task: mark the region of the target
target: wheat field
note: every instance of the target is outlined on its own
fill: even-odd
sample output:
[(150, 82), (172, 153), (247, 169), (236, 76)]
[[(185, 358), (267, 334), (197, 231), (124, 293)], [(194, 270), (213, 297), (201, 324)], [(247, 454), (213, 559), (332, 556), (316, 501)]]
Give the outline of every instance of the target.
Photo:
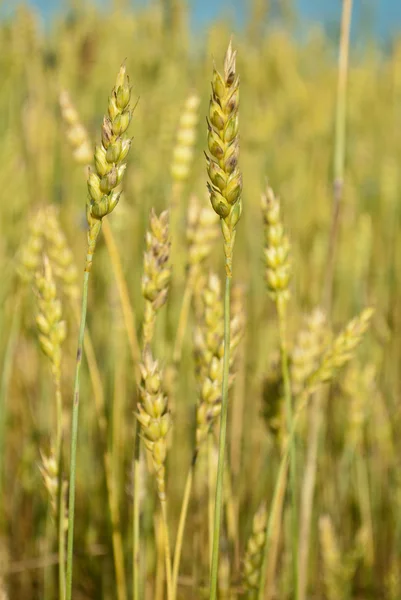
[(160, 1), (133, 9), (118, 1), (106, 10), (77, 4), (44, 29), (33, 10), (19, 6), (12, 17), (0, 21), (0, 189), (0, 600), (187, 600), (191, 599), (308, 600), (399, 600), (401, 596), (401, 388), (401, 180), (401, 42), (396, 37), (386, 52), (373, 42), (348, 44), (353, 1), (338, 2), (338, 36), (329, 38), (316, 26), (298, 40), (286, 2), (274, 19), (266, 1), (250, 1), (248, 23), (239, 31), (227, 18), (211, 23), (204, 35), (196, 35), (188, 24), (188, 9), (183, 1)]

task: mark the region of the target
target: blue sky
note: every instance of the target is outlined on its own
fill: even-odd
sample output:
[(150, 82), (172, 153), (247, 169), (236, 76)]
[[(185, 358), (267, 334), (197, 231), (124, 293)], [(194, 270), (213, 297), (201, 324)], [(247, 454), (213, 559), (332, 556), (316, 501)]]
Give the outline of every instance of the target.
[[(386, 39), (397, 31), (401, 30), (401, 0), (354, 0), (354, 23), (360, 21), (367, 23), (371, 30), (382, 39)], [(224, 12), (228, 12), (236, 16), (237, 21), (241, 22), (246, 12), (246, 6), (250, 4), (250, 0), (188, 0), (192, 15), (192, 21), (196, 26), (201, 27)], [(341, 8), (341, 0), (294, 0), (294, 4), (302, 16), (309, 21), (316, 21), (330, 24), (338, 22), (338, 15)], [(24, 0), (30, 4), (36, 7), (44, 17), (48, 18), (51, 13), (60, 11), (66, 4), (65, 0)], [(20, 0), (5, 0), (6, 6), (14, 6)], [(103, 4), (108, 0), (102, 0)]]

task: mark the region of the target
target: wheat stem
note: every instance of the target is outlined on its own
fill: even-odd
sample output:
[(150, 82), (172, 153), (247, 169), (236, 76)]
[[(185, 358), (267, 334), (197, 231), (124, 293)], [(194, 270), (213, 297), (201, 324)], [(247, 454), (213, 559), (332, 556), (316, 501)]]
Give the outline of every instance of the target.
[[(87, 329), (84, 336), (84, 348), (95, 401), (95, 408), (97, 421), (101, 442), (107, 494), (113, 533), (112, 540), (114, 564), (117, 581), (120, 583), (117, 588), (120, 592), (119, 600), (124, 600), (126, 596), (125, 572), (123, 558), (123, 545), (121, 532), (119, 511), (116, 492), (112, 482), (112, 477), (109, 452), (107, 448), (107, 423), (105, 413), (105, 406), (103, 388), (99, 369), (90, 334)], [(79, 310), (77, 305), (74, 301), (73, 306), (74, 315), (79, 323)]]
[(71, 440), (70, 473), (68, 519), (67, 563), (66, 584), (66, 600), (71, 600), (72, 596), (73, 553), (74, 529), (75, 505), (76, 463), (77, 465), (77, 446), (78, 426), (79, 406), (80, 374), (86, 318), (88, 294), (89, 271), (85, 269), (84, 276), (81, 318), (78, 341), (73, 399), (72, 419)]
[(344, 183), (345, 150), (346, 134), (346, 100), (348, 69), (349, 45), (352, 8), (352, 0), (343, 0), (338, 67), (337, 94), (335, 124), (334, 161), (334, 173), (333, 194), (332, 217), (327, 260), (326, 278), (324, 290), (325, 304), (329, 314), (331, 308), (333, 287), (335, 261), (340, 221), (340, 216)]
[[(332, 215), (327, 261), (326, 277), (324, 288), (324, 305), (329, 319), (332, 308), (335, 262), (340, 222), (340, 217), (344, 183), (345, 152), (346, 142), (346, 100), (350, 33), (352, 9), (352, 0), (343, 0), (338, 67), (337, 92), (335, 127), (333, 196)], [(320, 428), (324, 403), (323, 392), (318, 392), (313, 400), (306, 468), (306, 475), (302, 489), (299, 558), (298, 566), (300, 577), (298, 584), (298, 600), (304, 600), (306, 596), (311, 522), (315, 487)]]
[(214, 441), (210, 430), (207, 437), (207, 462), (208, 484), (208, 539), (209, 561), (209, 568), (211, 571), (212, 565), (213, 541), (213, 531), (214, 519), (215, 501), (214, 492), (216, 484), (216, 470), (213, 453), (214, 453)]
[(210, 600), (216, 600), (217, 596), (218, 563), (222, 505), (223, 501), (223, 490), (224, 468), (228, 409), (229, 364), (230, 346), (230, 311), (231, 267), (227, 273), (225, 285), (224, 314), (224, 351), (221, 417), (218, 456), (218, 463), (216, 489), (214, 519), (213, 543), (211, 572), (210, 595)]
[(304, 600), (306, 596), (307, 582), (307, 571), (309, 552), (309, 542), (313, 503), (313, 499), (315, 487), (319, 440), (319, 434), (322, 416), (323, 392), (319, 391), (314, 397), (310, 409), (310, 417), (308, 446), (305, 470), (303, 481), (300, 512), (300, 525), (299, 538), (298, 561), (299, 578), (298, 583), (298, 596), (300, 600)]
[(177, 588), (182, 546), (186, 521), (193, 483), (194, 471), (195, 471), (196, 455), (195, 455), (189, 470), (186, 481), (185, 486), (178, 527), (174, 553), (173, 570), (172, 578), (173, 584), (173, 597), (175, 598), (177, 592)]
[(171, 548), (170, 543), (168, 526), (167, 509), (167, 505), (165, 500), (161, 500), (161, 512), (162, 516), (163, 532), (165, 555), (166, 576), (167, 584), (167, 596), (168, 600), (174, 600), (174, 593), (173, 586), (172, 571)]
[(65, 513), (66, 507), (63, 483), (60, 476), (59, 479), (59, 504), (58, 527), (58, 543), (59, 577), (59, 600), (64, 600), (66, 591), (65, 556)]
[[(280, 336), (280, 345), (281, 365), (284, 387), (285, 405), (286, 411), (287, 431), (291, 432), (293, 421), (293, 405), (287, 348), (286, 337), (287, 318), (286, 309), (286, 302), (280, 295), (276, 302), (278, 316)], [(298, 562), (297, 558), (298, 552), (298, 505), (296, 473), (296, 447), (295, 436), (292, 436), (290, 443), (290, 470), (291, 492), (292, 537), (292, 548), (293, 584), (295, 592), (294, 596), (296, 600), (298, 592)]]
[[(280, 464), (279, 471), (277, 478), (267, 527), (261, 570), (261, 574), (258, 592), (258, 600), (265, 600), (265, 592), (269, 558), (274, 534), (273, 527), (278, 525), (280, 523), (283, 503), (287, 480), (288, 460), (288, 453), (287, 448), (283, 453)], [(275, 575), (270, 570), (270, 575)], [(280, 530), (276, 526), (276, 532)]]
[(139, 579), (140, 557), (140, 533), (139, 529), (140, 509), (140, 492), (139, 488), (140, 484), (140, 445), (139, 426), (137, 420), (135, 420), (134, 431), (134, 453), (133, 476), (133, 532), (133, 552), (132, 556), (133, 562), (133, 600), (139, 600)]
[(57, 517), (58, 531), (58, 542), (59, 564), (58, 572), (59, 578), (59, 600), (65, 600), (65, 525), (65, 503), (63, 479), (63, 459), (62, 452), (63, 432), (62, 428), (63, 418), (62, 397), (61, 390), (60, 373), (55, 377), (56, 397), (57, 425), (56, 444), (56, 458), (58, 466), (58, 488), (57, 492), (58, 498), (58, 513)]

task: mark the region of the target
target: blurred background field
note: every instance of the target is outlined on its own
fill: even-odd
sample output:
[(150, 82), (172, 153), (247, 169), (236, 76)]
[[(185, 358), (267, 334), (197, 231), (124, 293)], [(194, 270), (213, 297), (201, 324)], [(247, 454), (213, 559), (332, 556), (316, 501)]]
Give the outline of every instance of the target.
[[(196, 300), (184, 334), (182, 358), (174, 365), (173, 350), (188, 270), (187, 211), (192, 194), (207, 206), (205, 158), (207, 115), (213, 57), (220, 67), (233, 29), (241, 87), (240, 122), (240, 166), (243, 173), (243, 215), (239, 225), (234, 260), (234, 281), (243, 284), (246, 331), (239, 352), (236, 378), (230, 398), (229, 447), (232, 511), (225, 520), (220, 567), (220, 598), (247, 597), (240, 574), (253, 517), (263, 499), (269, 510), (280, 457), (277, 432), (279, 384), (275, 372), (279, 341), (274, 306), (266, 292), (262, 255), (264, 238), (259, 201), (268, 181), (282, 201), (283, 219), (291, 241), (293, 270), (288, 331), (290, 349), (295, 349), (306, 315), (324, 303), (333, 198), (337, 64), (341, 2), (330, 14), (333, 30), (313, 25), (300, 27), (295, 7), (288, 1), (249, 0), (241, 23), (224, 18), (210, 21), (201, 33), (189, 25), (189, 9), (181, 0), (160, 1), (130, 7), (128, 2), (99, 7), (77, 3), (44, 24), (32, 7), (20, 5), (0, 22), (0, 274), (0, 570), (1, 600), (51, 600), (58, 597), (55, 574), (56, 551), (41, 468), (41, 452), (48, 453), (54, 429), (55, 405), (50, 363), (41, 352), (36, 329), (37, 300), (32, 290), (32, 273), (41, 266), (41, 241), (28, 261), (25, 248), (33, 243), (38, 212), (53, 206), (79, 274), (59, 289), (68, 333), (63, 345), (61, 386), (64, 401), (65, 461), (68, 466), (68, 444), (77, 335), (76, 303), (86, 251), (86, 168), (75, 160), (59, 103), (60, 91), (67, 90), (93, 145), (98, 140), (107, 98), (124, 59), (137, 103), (129, 131), (133, 138), (122, 199), (108, 222), (116, 242), (139, 339), (144, 306), (141, 290), (144, 244), (150, 209), (171, 208), (172, 276), (169, 300), (157, 324), (155, 354), (163, 362), (174, 424), (166, 471), (171, 534), (175, 538), (185, 478), (192, 455), (197, 388), (192, 336), (197, 317)], [(344, 193), (334, 273), (331, 324), (336, 333), (367, 305), (375, 308), (372, 325), (356, 355), (326, 393), (320, 426), (306, 597), (312, 600), (401, 598), (401, 410), (401, 216), (400, 193), (401, 119), (401, 37), (353, 37), (348, 76)], [(90, 283), (88, 325), (100, 371), (106, 421), (104, 432), (99, 430), (88, 367), (84, 361), (78, 455), (74, 599), (116, 599), (110, 523), (101, 448), (108, 447), (122, 528), (128, 591), (131, 598), (132, 469), (137, 388), (131, 350), (110, 252), (101, 234)], [(184, 540), (178, 598), (208, 598), (207, 466), (200, 462)], [(144, 598), (156, 598), (157, 546), (154, 535), (155, 483), (144, 467), (141, 521), (141, 586)], [(291, 599), (291, 546), (287, 502), (270, 598)], [(187, 173), (180, 173), (177, 155), (186, 103), (194, 94), (196, 140)], [(313, 418), (312, 408), (303, 418), (298, 434), (297, 457), (300, 490), (304, 476)], [(219, 235), (203, 269), (224, 272), (222, 245)]]

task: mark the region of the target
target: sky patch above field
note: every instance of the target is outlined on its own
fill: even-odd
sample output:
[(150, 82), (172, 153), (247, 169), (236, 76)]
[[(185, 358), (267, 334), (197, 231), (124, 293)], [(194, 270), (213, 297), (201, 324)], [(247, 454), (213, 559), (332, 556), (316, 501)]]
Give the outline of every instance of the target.
[[(401, 0), (354, 0), (354, 21), (358, 29), (362, 27), (370, 33), (381, 40), (388, 40), (401, 29)], [(251, 5), (250, 0), (189, 0), (192, 24), (197, 29), (205, 27), (213, 20), (224, 15), (234, 18), (239, 26), (246, 22), (247, 12), (247, 6)], [(341, 10), (341, 0), (294, 0), (293, 4), (302, 19), (308, 22), (318, 22), (326, 26), (330, 30), (335, 29), (338, 24), (339, 14)], [(28, 4), (35, 7), (46, 21), (56, 14), (61, 12), (67, 7), (68, 3), (62, 0), (26, 0)], [(6, 0), (2, 8), (3, 13), (9, 14), (17, 4), (19, 0)], [(132, 4), (145, 4), (147, 0), (138, 0)], [(98, 4), (107, 5), (107, 0), (100, 0)]]

